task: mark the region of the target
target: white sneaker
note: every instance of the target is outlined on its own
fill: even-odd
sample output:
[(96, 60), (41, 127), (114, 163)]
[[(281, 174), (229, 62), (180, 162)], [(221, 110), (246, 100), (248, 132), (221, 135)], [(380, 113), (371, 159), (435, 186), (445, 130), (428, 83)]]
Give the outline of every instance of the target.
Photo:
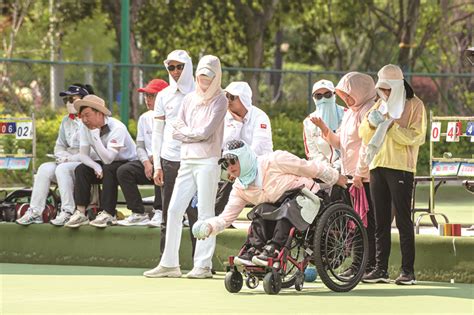
[(208, 267), (203, 268), (201, 267), (194, 267), (190, 272), (186, 274), (186, 277), (192, 279), (199, 279), (212, 278), (213, 276), (210, 268)]
[(103, 210), (104, 211), (99, 212), (97, 216), (94, 220), (90, 222), (90, 225), (97, 227), (104, 228), (108, 226), (109, 225), (115, 225), (117, 224), (117, 220), (115, 216), (110, 215), (107, 211)]
[(139, 226), (147, 225), (150, 221), (148, 215), (144, 213), (145, 214), (137, 213), (132, 213), (132, 214), (123, 220), (121, 220), (117, 221), (117, 224), (123, 226), (132, 226), (141, 225)]
[(21, 225), (39, 224), (43, 223), (42, 214), (39, 214), (33, 211), (33, 209), (29, 208), (22, 217), (16, 220), (16, 224), (17, 223)]
[(68, 222), (72, 215), (69, 213), (63, 210), (57, 215), (55, 219), (51, 220), (50, 223), (56, 226), (64, 226), (66, 222)]
[(161, 278), (165, 277), (174, 278), (180, 278), (182, 275), (180, 268), (181, 267), (164, 267), (159, 265), (153, 269), (144, 272), (143, 274), (145, 277), (152, 278)]
[(82, 225), (86, 225), (89, 224), (89, 219), (83, 213), (78, 210), (77, 209), (74, 213), (64, 225), (66, 227), (72, 228), (76, 228)]
[(154, 214), (154, 215), (150, 221), (149, 221), (147, 225), (150, 227), (160, 227), (162, 222), (162, 210), (153, 210)]
[(190, 226), (188, 217), (186, 213), (185, 213), (183, 218), (183, 222), (182, 222), (184, 227), (188, 227)]

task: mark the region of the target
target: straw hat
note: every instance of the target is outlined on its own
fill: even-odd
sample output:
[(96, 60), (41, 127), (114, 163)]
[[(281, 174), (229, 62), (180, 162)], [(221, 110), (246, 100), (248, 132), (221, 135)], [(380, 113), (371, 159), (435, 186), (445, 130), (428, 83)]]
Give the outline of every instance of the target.
[(107, 116), (111, 116), (111, 113), (107, 107), (106, 108), (105, 102), (103, 99), (95, 95), (86, 95), (84, 98), (74, 101), (74, 108), (79, 112), (81, 107), (89, 107), (97, 110), (101, 112), (105, 115)]

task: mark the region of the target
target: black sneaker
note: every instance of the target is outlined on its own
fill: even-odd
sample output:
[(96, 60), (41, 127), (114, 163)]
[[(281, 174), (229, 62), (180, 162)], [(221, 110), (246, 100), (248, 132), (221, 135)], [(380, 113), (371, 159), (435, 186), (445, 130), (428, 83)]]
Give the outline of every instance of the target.
[(234, 263), (235, 265), (250, 266), (255, 266), (255, 265), (252, 261), (252, 257), (259, 253), (254, 247), (251, 247), (245, 252), (241, 255), (237, 256), (234, 257)]
[(390, 283), (390, 281), (388, 273), (386, 271), (378, 270), (380, 269), (375, 269), (367, 275), (365, 275), (362, 279), (363, 282), (366, 283)]
[(416, 284), (416, 281), (414, 273), (406, 273), (402, 271), (402, 273), (396, 278), (395, 283), (398, 285), (412, 285)]
[(262, 253), (258, 255), (253, 256), (252, 261), (255, 264), (261, 266), (267, 266), (268, 264), (268, 259), (271, 258), (275, 258), (278, 256), (279, 252), (280, 251), (276, 250), (274, 245), (270, 244), (264, 247)]

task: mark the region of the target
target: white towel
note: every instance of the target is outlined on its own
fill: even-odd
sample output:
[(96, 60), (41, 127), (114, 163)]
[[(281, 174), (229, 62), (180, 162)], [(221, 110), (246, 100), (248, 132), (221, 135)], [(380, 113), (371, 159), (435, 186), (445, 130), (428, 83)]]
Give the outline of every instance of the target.
[(373, 136), (369, 142), (367, 147), (366, 162), (368, 164), (370, 164), (375, 156), (379, 151), (383, 143), (386, 134), (389, 127), (393, 120), (393, 119), (389, 118), (391, 119), (386, 119), (386, 120), (379, 124)]

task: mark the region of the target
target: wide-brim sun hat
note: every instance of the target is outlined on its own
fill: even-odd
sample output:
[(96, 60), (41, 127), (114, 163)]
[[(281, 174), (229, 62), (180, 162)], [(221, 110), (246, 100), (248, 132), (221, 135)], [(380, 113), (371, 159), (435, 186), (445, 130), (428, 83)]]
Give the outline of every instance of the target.
[(80, 112), (81, 107), (89, 107), (97, 110), (101, 112), (105, 115), (107, 116), (111, 116), (111, 114), (110, 110), (106, 107), (105, 102), (103, 99), (95, 95), (88, 95), (81, 99), (79, 99), (74, 101), (74, 108), (78, 111), (76, 112)]

